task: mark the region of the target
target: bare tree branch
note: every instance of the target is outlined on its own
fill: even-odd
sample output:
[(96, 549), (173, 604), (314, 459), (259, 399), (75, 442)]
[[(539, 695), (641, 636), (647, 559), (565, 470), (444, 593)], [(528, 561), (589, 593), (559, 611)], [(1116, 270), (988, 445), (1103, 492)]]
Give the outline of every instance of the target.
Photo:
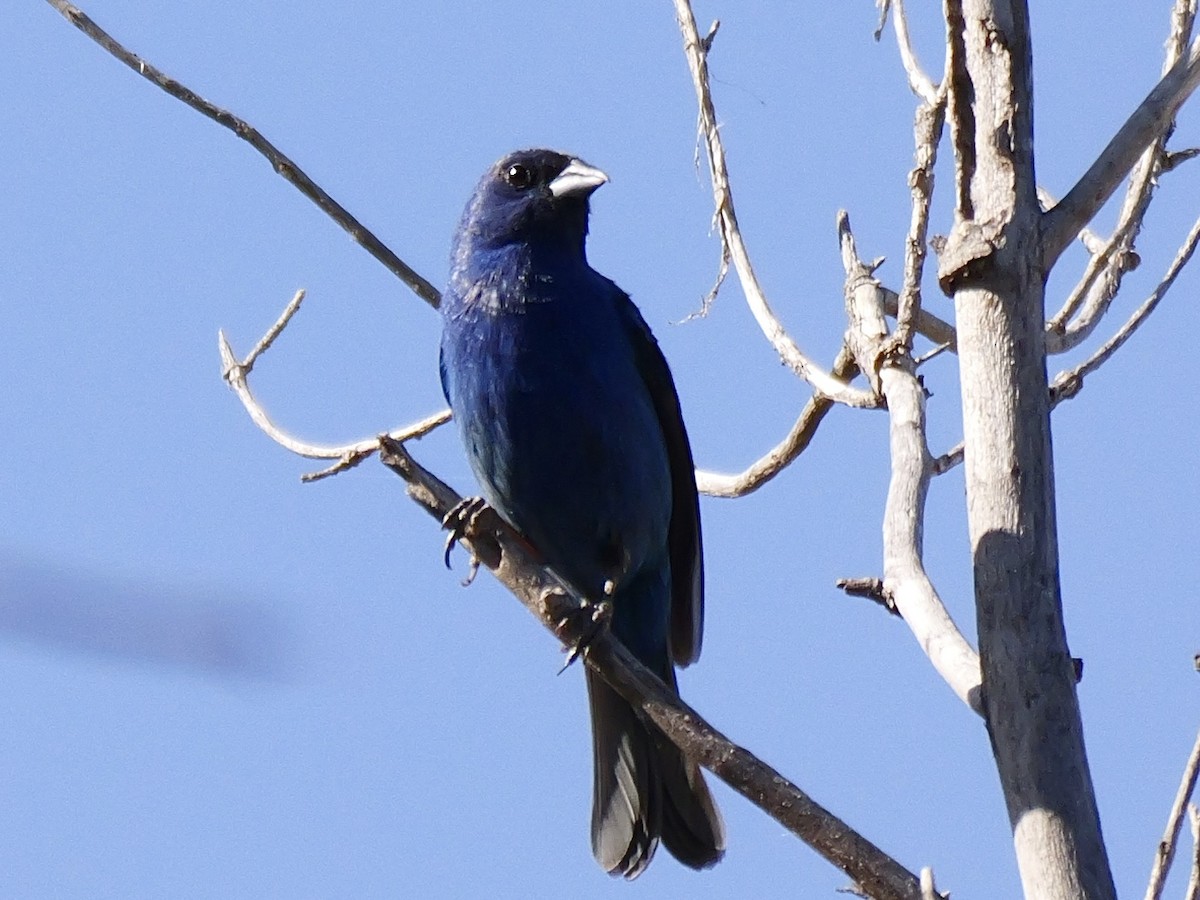
[(1187, 760), (1180, 785), (1170, 811), (1166, 828), (1156, 850), (1155, 858), (1144, 900), (1159, 900), (1174, 857), (1188, 803), (1200, 774), (1200, 735), (1198, 735)]
[(1140, 161), (1118, 224), (1112, 235), (1088, 261), (1085, 271), (1057, 312), (1046, 323), (1045, 343), (1047, 355), (1066, 353), (1087, 339), (1108, 311), (1119, 288), (1121, 277), (1128, 269), (1131, 256), (1136, 256), (1132, 246), (1140, 229), (1151, 197), (1150, 184), (1155, 170), (1151, 151)]
[[(1046, 344), (1048, 353), (1055, 354), (1073, 349), (1089, 337), (1107, 312), (1120, 287), (1124, 273), (1136, 267), (1134, 246), (1149, 208), (1166, 155), (1166, 143), (1173, 127), (1173, 121), (1143, 152), (1134, 167), (1118, 219), (1111, 237), (1091, 259), (1083, 277), (1060, 310), (1047, 323)], [(1176, 0), (1173, 10), (1171, 33), (1167, 42), (1163, 72), (1168, 72), (1181, 58), (1193, 30), (1196, 14), (1196, 0)]]
[[(703, 765), (851, 877), (868, 896), (880, 900), (919, 900), (921, 893), (919, 879), (765, 763), (718, 732), (668, 688), (602, 626), (604, 607), (581, 599), (573, 589), (530, 556), (527, 543), (493, 513), (489, 524), (469, 523), (461, 540), (476, 561), (483, 563), (565, 646), (582, 649), (583, 659), (695, 761)], [(252, 418), (267, 435), (289, 450), (310, 457), (336, 458), (358, 453), (355, 463), (377, 451), (383, 463), (407, 482), (409, 496), (440, 522), (446, 522), (463, 498), (414, 460), (403, 444), (404, 435), (412, 436), (444, 415), (435, 416), (411, 428), (345, 447), (315, 447), (292, 439), (272, 424), (250, 390), (246, 380), (256, 358), (278, 337), (300, 305), (301, 292), (246, 359), (239, 363), (222, 334), (221, 350), (225, 376)]]
[[(790, 430), (780, 443), (742, 472), (737, 474), (724, 474), (697, 469), (696, 476), (698, 488), (703, 494), (724, 498), (737, 498), (753, 492), (771, 480), (796, 459), (810, 444), (821, 422), (834, 405), (833, 399), (815, 390)], [(835, 378), (849, 381), (859, 372), (851, 353), (844, 347), (833, 364), (832, 373)]]
[(269, 161), (276, 172), (312, 201), (373, 256), (431, 306), (437, 307), (440, 301), (440, 293), (433, 285), (412, 269), (349, 212), (332, 198), (290, 159), (247, 122), (225, 110), (216, 106), (127, 49), (101, 28), (79, 8), (65, 0), (46, 0), (52, 6), (81, 31), (114, 57), (169, 94), (224, 127), (249, 144)]
[[(894, 6), (892, 20), (899, 50), (910, 88), (928, 107), (938, 107), (940, 90), (921, 66), (912, 45), (903, 0), (891, 0), (890, 5)], [(882, 19), (888, 14), (886, 5), (882, 10), (880, 30), (876, 32), (876, 39), (879, 39), (883, 24)]]
[[(312, 444), (299, 440), (275, 425), (250, 390), (247, 379), (256, 361), (273, 343), (298, 311), (306, 293), (301, 289), (295, 295), (281, 315), (245, 358), (239, 362), (223, 332), (219, 332), (219, 350), (222, 362), (222, 377), (236, 393), (255, 424), (276, 443), (293, 453), (307, 458), (339, 460), (332, 467), (301, 477), (305, 481), (318, 480), (355, 466), (378, 451), (380, 447), (380, 438), (365, 439), (351, 444), (333, 446)], [(451, 415), (448, 409), (405, 427), (391, 431), (385, 436), (395, 441), (403, 441), (421, 437), (450, 420)]]
[[(957, 337), (954, 326), (938, 316), (922, 308), (914, 310), (913, 324), (916, 331), (938, 346), (943, 346), (951, 352), (957, 353)], [(883, 286), (883, 299), (885, 314), (897, 318), (899, 314), (899, 294)]]
[(1187, 888), (1185, 894), (1185, 900), (1200, 900), (1200, 809), (1193, 803), (1188, 805), (1189, 826), (1193, 843), (1193, 856)]
[(933, 460), (932, 467), (932, 475), (937, 476), (943, 474), (960, 465), (964, 460), (964, 443), (961, 441), (945, 453)]
[(1087, 359), (1071, 369), (1058, 373), (1051, 385), (1051, 404), (1055, 405), (1078, 394), (1083, 385), (1084, 378), (1105, 363), (1136, 331), (1147, 319), (1165, 295), (1194, 254), (1200, 241), (1200, 217), (1195, 222), (1159, 284), (1149, 297), (1138, 307), (1122, 327)]
[(1185, 56), (1179, 58), (1126, 121), (1092, 165), (1060, 203), (1043, 215), (1042, 268), (1048, 272), (1067, 246), (1105, 203), (1151, 143), (1167, 132), (1178, 110), (1200, 83), (1200, 40), (1194, 40)]
[[(939, 89), (931, 99), (919, 105), (915, 114), (915, 165), (909, 175), (912, 209), (909, 229), (905, 242), (904, 270), (902, 286), (897, 303), (897, 326), (891, 339), (892, 343), (910, 351), (912, 344), (912, 334), (921, 306), (921, 285), (925, 262), (930, 205), (934, 188), (934, 169), (945, 120), (945, 94)], [(900, 22), (904, 17), (901, 0), (896, 0), (896, 14), (893, 21)]]
[(689, 0), (674, 0), (676, 15), (683, 39), (685, 53), (694, 84), (699, 108), (700, 128), (705, 141), (715, 204), (715, 217), (722, 243), (722, 254), (728, 254), (738, 275), (748, 305), (765, 336), (785, 363), (820, 392), (836, 401), (850, 406), (871, 408), (878, 405), (878, 399), (869, 392), (856, 389), (831, 375), (807, 357), (786, 331), (771, 307), (756, 276), (737, 222), (722, 142), (718, 129), (708, 76), (707, 59), (710, 42), (700, 36)]
[[(905, 621), (940, 676), (972, 711), (982, 714), (980, 695), (981, 673), (979, 657), (956, 626), (922, 565), (924, 509), (933, 467), (926, 441), (925, 393), (916, 376), (911, 356), (903, 345), (889, 339), (882, 307), (882, 288), (858, 255), (847, 214), (841, 211), (837, 220), (843, 265), (846, 273), (846, 304), (851, 323), (850, 343), (856, 350), (860, 368), (877, 368), (889, 415), (890, 428), (891, 476), (883, 523), (884, 562), (883, 595)], [(928, 210), (927, 199), (914, 198), (915, 207)], [(875, 360), (882, 353), (882, 366)]]
[[(1085, 227), (1080, 230), (1078, 237), (1085, 248), (1090, 254), (1096, 254), (1102, 251), (1107, 242), (1089, 227)], [(1047, 211), (1055, 206), (1059, 201), (1048, 190), (1039, 186), (1037, 190), (1038, 199), (1043, 212)], [(1136, 267), (1139, 260), (1136, 254), (1131, 254), (1133, 258), (1131, 261), (1130, 270)]]

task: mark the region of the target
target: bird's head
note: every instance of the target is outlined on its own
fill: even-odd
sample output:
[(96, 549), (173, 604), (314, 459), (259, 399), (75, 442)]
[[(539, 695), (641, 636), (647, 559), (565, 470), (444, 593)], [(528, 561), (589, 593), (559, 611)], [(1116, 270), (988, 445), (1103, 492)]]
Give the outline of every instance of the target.
[(609, 179), (602, 171), (568, 155), (545, 149), (512, 152), (492, 166), (481, 179), (465, 210), (459, 227), (458, 242), (477, 247), (499, 248), (507, 244), (526, 242), (531, 244), (546, 243), (582, 248), (587, 229), (588, 199), (593, 191)]

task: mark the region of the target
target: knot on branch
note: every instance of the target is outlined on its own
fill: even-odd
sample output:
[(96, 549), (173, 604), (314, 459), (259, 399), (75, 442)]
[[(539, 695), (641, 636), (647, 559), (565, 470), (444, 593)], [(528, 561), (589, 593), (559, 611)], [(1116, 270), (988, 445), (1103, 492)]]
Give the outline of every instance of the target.
[(956, 222), (950, 236), (934, 240), (933, 245), (938, 257), (938, 269), (937, 274), (939, 286), (947, 296), (952, 296), (958, 287), (965, 282), (989, 282), (998, 268), (995, 256), (1003, 244), (1003, 239), (986, 233), (983, 227), (976, 222)]

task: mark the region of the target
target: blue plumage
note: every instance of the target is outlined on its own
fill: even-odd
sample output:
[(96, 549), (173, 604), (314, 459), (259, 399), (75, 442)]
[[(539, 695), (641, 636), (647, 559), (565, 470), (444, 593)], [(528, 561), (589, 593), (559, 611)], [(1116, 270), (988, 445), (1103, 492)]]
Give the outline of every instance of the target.
[[(699, 516), (692, 457), (670, 371), (650, 331), (626, 293), (589, 267), (585, 253), (589, 196), (607, 177), (578, 160), (545, 149), (512, 153), (485, 173), (467, 206), (454, 239), (449, 286), (443, 296), (442, 381), (470, 461), (488, 502), (526, 537), (556, 571), (587, 596), (598, 600), (612, 583), (613, 633), (646, 665), (674, 688), (674, 666), (689, 664), (699, 656), (703, 619), (703, 579)], [(595, 772), (592, 829), (593, 852), (607, 871), (633, 878), (647, 866), (660, 839), (686, 865), (705, 868), (720, 859), (724, 844), (722, 821), (698, 769), (597, 676), (586, 673), (592, 716)]]

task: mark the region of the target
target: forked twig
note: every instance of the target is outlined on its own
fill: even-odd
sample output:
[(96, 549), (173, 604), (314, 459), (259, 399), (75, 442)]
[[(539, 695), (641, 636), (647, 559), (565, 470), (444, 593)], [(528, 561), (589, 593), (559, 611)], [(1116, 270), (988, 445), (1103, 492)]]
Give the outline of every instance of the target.
[[(247, 379), (257, 360), (276, 340), (299, 310), (306, 293), (300, 289), (288, 304), (281, 315), (244, 359), (238, 360), (223, 331), (218, 334), (223, 377), (239, 398), (250, 417), (267, 436), (290, 452), (310, 459), (333, 459), (338, 461), (329, 468), (302, 476), (302, 481), (315, 481), (353, 467), (379, 451), (381, 438), (377, 437), (342, 445), (322, 445), (305, 442), (289, 434), (274, 423), (249, 388)], [(386, 437), (398, 442), (420, 438), (451, 419), (451, 412), (447, 409), (404, 427), (388, 432)]]

